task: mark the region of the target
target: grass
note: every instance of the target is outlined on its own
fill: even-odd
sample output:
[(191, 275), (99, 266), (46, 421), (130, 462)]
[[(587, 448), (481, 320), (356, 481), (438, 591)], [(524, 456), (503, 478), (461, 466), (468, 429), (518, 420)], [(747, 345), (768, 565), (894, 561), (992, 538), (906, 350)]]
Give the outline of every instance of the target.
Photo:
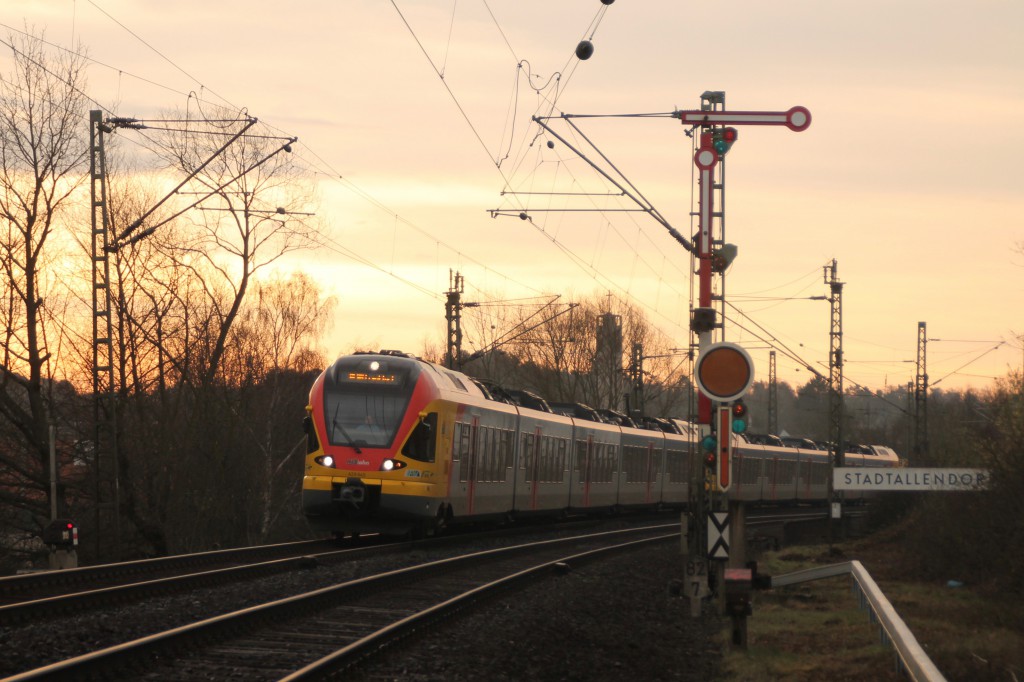
[[(947, 586), (945, 582), (927, 581), (915, 575), (913, 564), (902, 552), (898, 527), (874, 534), (871, 538), (833, 545), (831, 553), (827, 546), (807, 546), (766, 553), (759, 558), (759, 572), (776, 575), (819, 565), (856, 559), (862, 562), (947, 680), (996, 681), (1024, 680), (1024, 621), (1019, 596), (1008, 598), (989, 592), (984, 585)], [(729, 630), (722, 633), (725, 679), (749, 682), (782, 680), (791, 681), (903, 680), (896, 671), (894, 649), (881, 643), (878, 628), (860, 608), (849, 576), (842, 576), (754, 594), (753, 616), (748, 619), (747, 650), (731, 646)]]

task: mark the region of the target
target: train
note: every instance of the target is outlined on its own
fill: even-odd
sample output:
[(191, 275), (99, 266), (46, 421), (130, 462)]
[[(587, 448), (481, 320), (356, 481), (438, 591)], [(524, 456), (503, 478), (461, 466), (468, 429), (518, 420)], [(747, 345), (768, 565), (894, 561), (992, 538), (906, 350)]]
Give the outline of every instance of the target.
[[(459, 522), (508, 521), (529, 517), (611, 513), (633, 509), (684, 508), (689, 500), (691, 477), (702, 476), (699, 427), (680, 419), (649, 419), (640, 425), (623, 414), (574, 404), (550, 404), (531, 392), (505, 389), (403, 352), (386, 350), (341, 356), (314, 380), (304, 418), (307, 443), (301, 507), (312, 529), (341, 537), (366, 533), (431, 535)], [(753, 503), (790, 503), (825, 500), (828, 493), (828, 451), (751, 442), (732, 433), (733, 443), (731, 498)], [(846, 466), (900, 466), (898, 454), (880, 445), (846, 452)]]

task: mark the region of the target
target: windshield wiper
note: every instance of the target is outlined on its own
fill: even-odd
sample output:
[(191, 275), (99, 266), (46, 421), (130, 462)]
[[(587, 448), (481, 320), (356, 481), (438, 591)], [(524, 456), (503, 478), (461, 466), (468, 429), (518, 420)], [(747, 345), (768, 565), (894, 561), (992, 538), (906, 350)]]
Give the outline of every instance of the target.
[(338, 422), (337, 418), (341, 405), (340, 401), (336, 407), (335, 412), (332, 418), (332, 429), (336, 429), (340, 431), (348, 443), (348, 444), (352, 446), (356, 454), (361, 454), (361, 450), (360, 448), (347, 432), (343, 426)]

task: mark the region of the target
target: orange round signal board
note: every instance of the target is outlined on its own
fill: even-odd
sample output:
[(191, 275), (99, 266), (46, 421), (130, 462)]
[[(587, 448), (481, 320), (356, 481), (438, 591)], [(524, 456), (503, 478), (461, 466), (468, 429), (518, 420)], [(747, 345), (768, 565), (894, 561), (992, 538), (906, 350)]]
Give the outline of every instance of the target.
[(730, 402), (739, 398), (748, 391), (753, 382), (754, 374), (752, 361), (748, 353), (741, 347), (732, 343), (720, 342), (711, 345), (702, 350), (697, 360), (695, 374), (697, 384), (702, 393), (712, 400), (718, 402)]

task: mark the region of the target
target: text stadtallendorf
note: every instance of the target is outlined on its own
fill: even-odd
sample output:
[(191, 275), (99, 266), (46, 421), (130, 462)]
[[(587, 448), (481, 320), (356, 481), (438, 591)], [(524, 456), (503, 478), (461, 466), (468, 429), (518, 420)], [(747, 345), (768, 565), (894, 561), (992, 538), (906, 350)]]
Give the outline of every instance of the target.
[(833, 490), (925, 491), (982, 490), (988, 487), (988, 471), (983, 469), (959, 468), (903, 468), (889, 469), (857, 468), (844, 467), (833, 469)]

